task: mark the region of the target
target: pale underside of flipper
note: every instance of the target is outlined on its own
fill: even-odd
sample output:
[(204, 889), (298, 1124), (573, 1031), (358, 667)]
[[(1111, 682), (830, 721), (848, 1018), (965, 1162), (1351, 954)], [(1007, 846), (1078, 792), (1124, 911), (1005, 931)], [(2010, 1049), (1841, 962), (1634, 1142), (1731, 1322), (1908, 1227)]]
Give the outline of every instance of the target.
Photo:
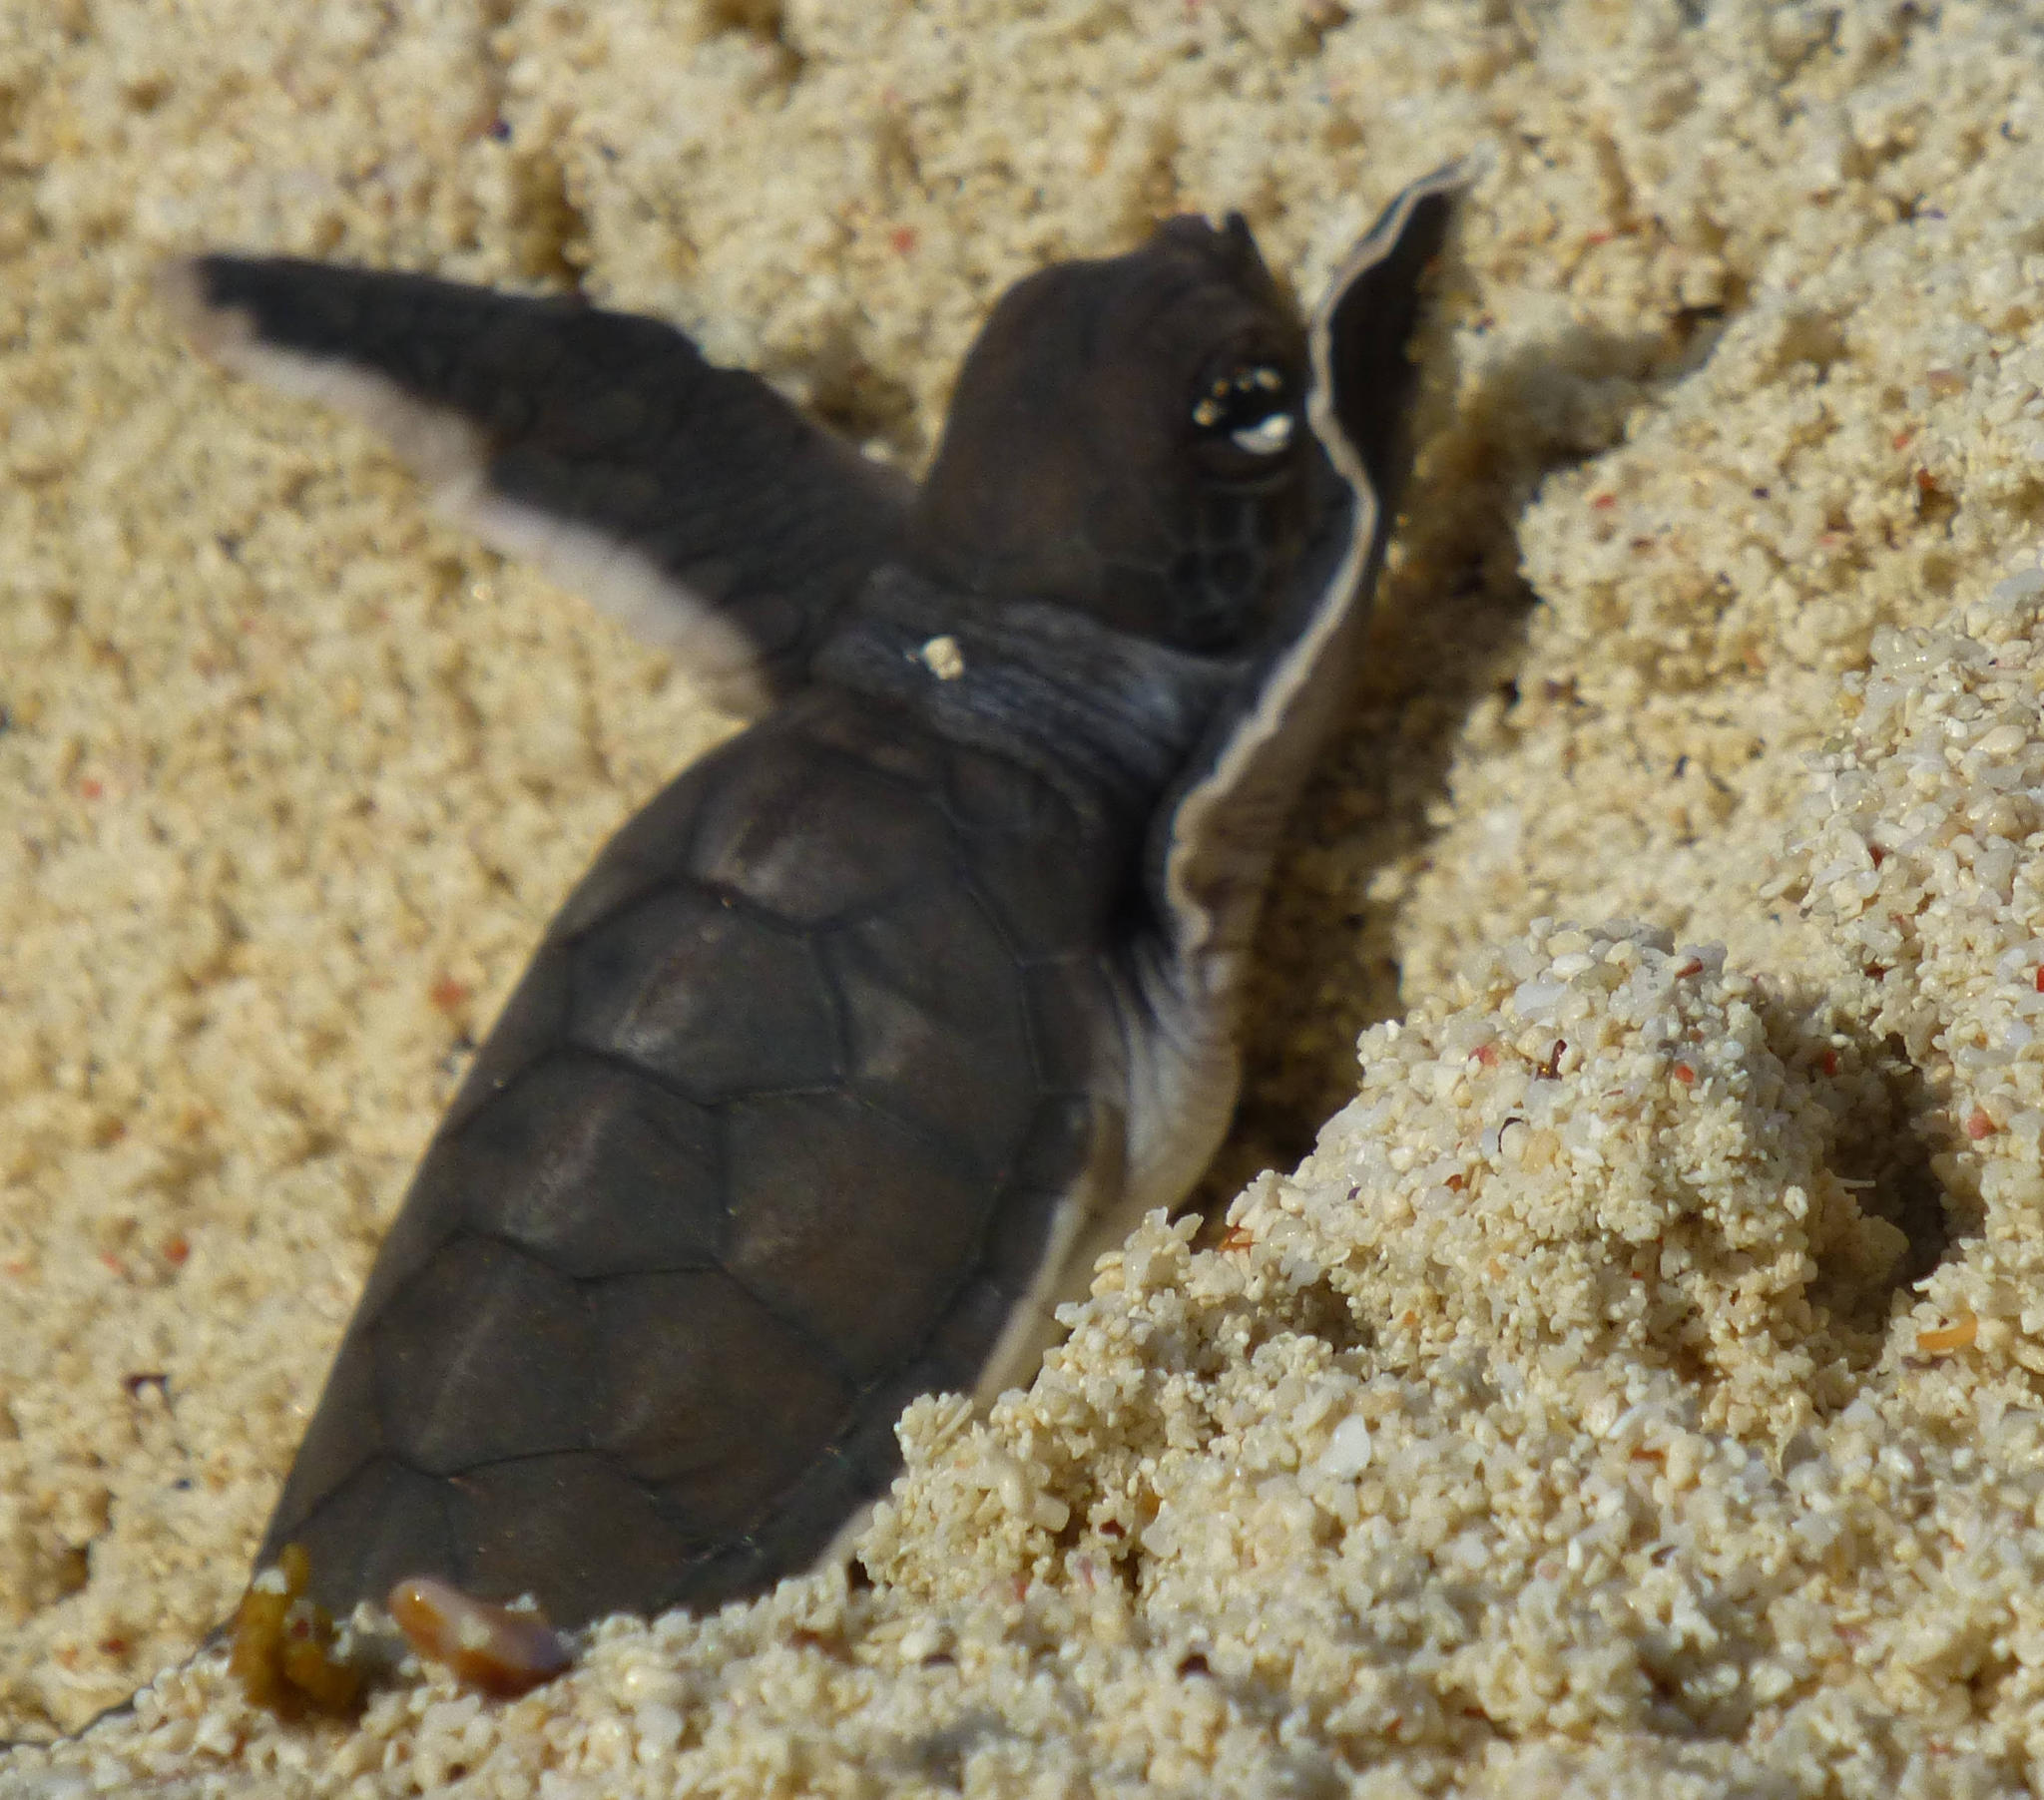
[(681, 659), (734, 709), (753, 713), (803, 682), (812, 651), (871, 570), (898, 547), (910, 486), (803, 416), (755, 374), (711, 366), (683, 333), (655, 320), (593, 308), (573, 299), (532, 299), (426, 278), (287, 259), (207, 255), (171, 264), (161, 288), (199, 346), (229, 369), (347, 412), (384, 436), (417, 471), (444, 512), (498, 550), (530, 559)]

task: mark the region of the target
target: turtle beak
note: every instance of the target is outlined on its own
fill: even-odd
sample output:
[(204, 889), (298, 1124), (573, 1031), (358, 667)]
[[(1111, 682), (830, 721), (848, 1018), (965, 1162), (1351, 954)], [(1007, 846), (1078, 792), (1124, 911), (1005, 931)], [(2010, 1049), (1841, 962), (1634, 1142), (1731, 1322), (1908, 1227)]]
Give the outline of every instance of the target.
[(1243, 279), (1265, 267), (1245, 216), (1240, 211), (1230, 211), (1226, 216), (1221, 229), (1217, 234), (1222, 252), (1231, 273)]
[(1217, 228), (1205, 216), (1193, 214), (1175, 216), (1161, 223), (1145, 245), (1145, 250), (1189, 251), (1211, 265), (1232, 282), (1254, 292), (1272, 286), (1273, 278), (1261, 255), (1246, 218), (1238, 211), (1230, 211)]

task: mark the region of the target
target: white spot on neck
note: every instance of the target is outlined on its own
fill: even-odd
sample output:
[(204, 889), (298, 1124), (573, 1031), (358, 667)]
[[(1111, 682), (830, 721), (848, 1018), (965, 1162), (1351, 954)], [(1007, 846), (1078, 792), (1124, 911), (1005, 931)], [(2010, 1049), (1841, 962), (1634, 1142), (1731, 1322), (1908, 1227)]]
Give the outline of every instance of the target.
[(940, 635), (929, 640), (915, 653), (915, 657), (937, 679), (949, 681), (959, 678), (964, 674), (965, 664), (962, 652), (955, 638), (948, 635)]

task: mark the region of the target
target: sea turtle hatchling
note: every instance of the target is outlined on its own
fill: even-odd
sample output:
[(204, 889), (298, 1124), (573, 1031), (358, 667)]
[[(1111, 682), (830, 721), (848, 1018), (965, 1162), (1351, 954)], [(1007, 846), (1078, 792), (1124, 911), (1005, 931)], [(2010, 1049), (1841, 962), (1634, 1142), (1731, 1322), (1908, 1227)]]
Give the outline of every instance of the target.
[(905, 1401), (934, 1390), (989, 1396), (1029, 1372), (1052, 1332), (1051, 1311), (1143, 1209), (1181, 1202), (1223, 1137), (1239, 1085), (1238, 996), (1280, 823), (1349, 675), (1398, 480), (1411, 325), (1461, 178), (1450, 168), (1398, 196), (1301, 327), (1240, 220), (1172, 219), (1132, 254), (1046, 267), (1002, 298), (965, 361), (934, 463), (916, 487), (849, 450), (748, 373), (712, 368), (681, 333), (653, 320), (402, 275), (212, 254), (178, 265), (169, 283), (200, 343), (231, 367), (345, 405), (387, 431), (456, 512), (500, 548), (539, 554), (755, 704), (758, 722), (685, 771), (617, 834), (555, 920), (464, 1083), (377, 1257), (259, 1551), (307, 1548), (312, 1598), (337, 1613), (409, 1576), (438, 1576), (483, 1599), (533, 1593), (558, 1624), (753, 1594), (839, 1545), (899, 1466), (894, 1427)]

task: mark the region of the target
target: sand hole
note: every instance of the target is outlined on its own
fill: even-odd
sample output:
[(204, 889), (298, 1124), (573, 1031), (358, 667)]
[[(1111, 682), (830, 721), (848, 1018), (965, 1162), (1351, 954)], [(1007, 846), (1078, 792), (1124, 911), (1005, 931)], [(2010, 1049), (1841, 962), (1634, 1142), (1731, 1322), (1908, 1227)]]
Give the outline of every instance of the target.
[(1853, 1192), (1862, 1213), (1888, 1222), (1901, 1234), (1903, 1244), (1884, 1273), (1875, 1279), (1851, 1278), (1823, 1264), (1812, 1298), (1857, 1331), (1882, 1333), (1898, 1303), (1907, 1305), (1912, 1289), (1982, 1229), (1978, 1200), (1951, 1193), (1935, 1171), (1934, 1159), (1951, 1133), (1950, 1122), (1922, 1072), (1909, 1059), (1898, 1037), (1822, 1046), (1816, 1053), (1819, 1068), (1838, 1070), (1816, 1095), (1836, 1121), (1826, 1164)]

